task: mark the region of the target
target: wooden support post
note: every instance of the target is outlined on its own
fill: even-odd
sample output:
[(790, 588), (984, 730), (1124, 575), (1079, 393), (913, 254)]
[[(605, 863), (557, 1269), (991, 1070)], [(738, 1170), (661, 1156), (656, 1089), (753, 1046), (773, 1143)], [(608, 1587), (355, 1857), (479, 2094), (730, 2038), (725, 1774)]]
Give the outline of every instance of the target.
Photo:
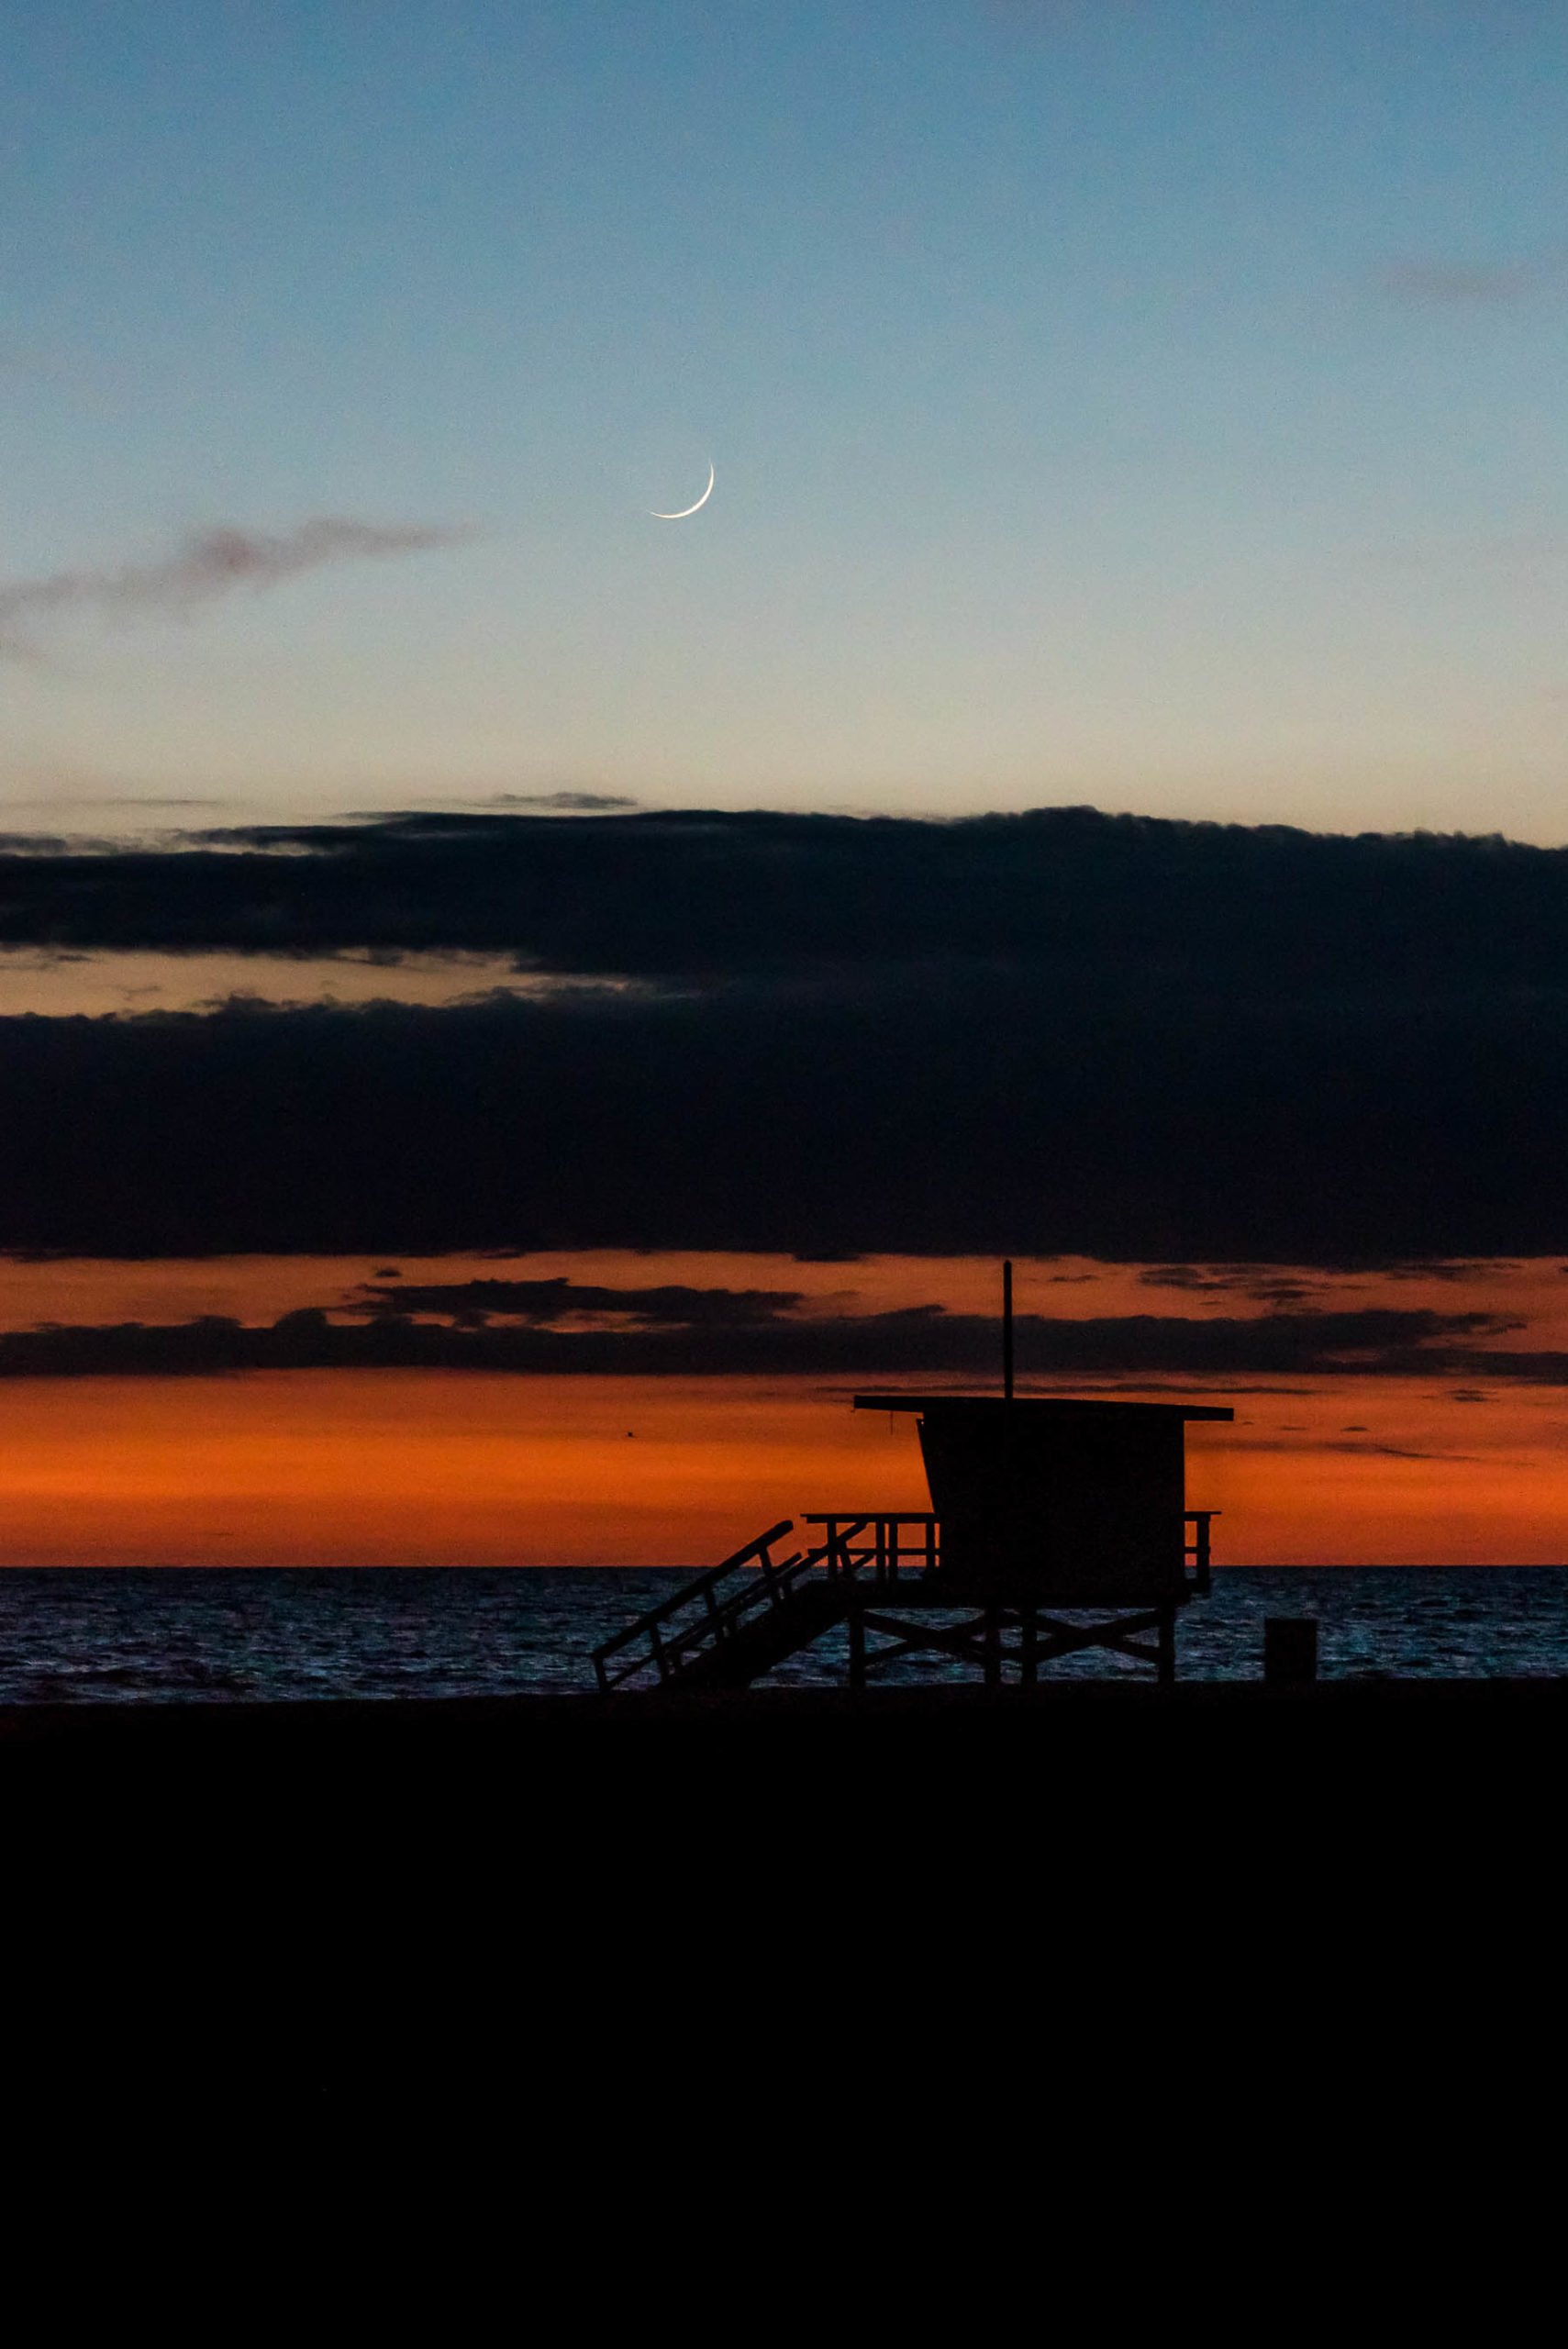
[(1034, 1687), (1038, 1681), (1039, 1627), (1033, 1605), (1026, 1605), (1022, 1610), (1020, 1639), (1020, 1679), (1022, 1686)]
[(986, 1687), (1000, 1687), (1002, 1681), (1001, 1619), (999, 1608), (991, 1605), (984, 1609), (983, 1636), (984, 1680)]
[(1175, 1609), (1169, 1604), (1161, 1607), (1157, 1632), (1157, 1681), (1159, 1686), (1173, 1686), (1176, 1678), (1175, 1642)]
[(851, 1605), (849, 1616), (850, 1687), (854, 1692), (863, 1691), (866, 1681), (865, 1631), (863, 1611), (858, 1601)]

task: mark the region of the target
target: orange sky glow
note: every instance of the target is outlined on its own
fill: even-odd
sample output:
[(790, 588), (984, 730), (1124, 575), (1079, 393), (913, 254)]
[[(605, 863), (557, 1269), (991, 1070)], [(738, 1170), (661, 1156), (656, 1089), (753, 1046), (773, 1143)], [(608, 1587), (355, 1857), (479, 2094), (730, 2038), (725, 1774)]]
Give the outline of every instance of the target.
[[(554, 1376), (390, 1369), (257, 1371), (206, 1377), (11, 1378), (0, 1383), (0, 1556), (12, 1564), (698, 1564), (717, 1560), (773, 1520), (814, 1510), (927, 1506), (913, 1426), (851, 1409), (849, 1388), (806, 1378)], [(1185, 1385), (1183, 1390), (1235, 1404), (1237, 1423), (1189, 1431), (1189, 1501), (1224, 1512), (1214, 1531), (1219, 1563), (1560, 1562), (1568, 1556), (1568, 1388), (1501, 1380), (1462, 1391), (1444, 1378), (1377, 1375)], [(23, 1329), (40, 1319), (174, 1321), (209, 1311), (260, 1321), (303, 1304), (336, 1305), (379, 1268), (366, 1260), (252, 1259), (167, 1264), (0, 1263), (0, 1326)], [(867, 1312), (920, 1301), (993, 1311), (997, 1271), (991, 1261), (881, 1259), (827, 1266), (773, 1257), (604, 1254), (495, 1260), (397, 1259), (406, 1281), (567, 1274), (582, 1283), (787, 1287), (807, 1291), (812, 1310)], [(1554, 1262), (1388, 1274), (1301, 1275), (1305, 1306), (1339, 1311), (1387, 1304), (1503, 1313), (1526, 1326), (1503, 1344), (1544, 1349), (1568, 1344), (1568, 1280)], [(1056, 1262), (1018, 1265), (1018, 1310), (1073, 1317), (1135, 1313), (1242, 1316), (1265, 1309), (1255, 1294), (1277, 1271), (1215, 1269), (1211, 1287), (1151, 1282), (1145, 1268)], [(1118, 1395), (1170, 1393), (1116, 1382)]]

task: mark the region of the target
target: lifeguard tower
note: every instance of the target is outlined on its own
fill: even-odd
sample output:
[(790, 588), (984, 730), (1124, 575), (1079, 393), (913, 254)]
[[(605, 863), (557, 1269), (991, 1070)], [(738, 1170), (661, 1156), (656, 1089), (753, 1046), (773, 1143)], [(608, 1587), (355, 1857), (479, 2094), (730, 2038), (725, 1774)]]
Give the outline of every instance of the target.
[(806, 1515), (806, 1547), (775, 1558), (795, 1525), (784, 1520), (595, 1651), (599, 1689), (741, 1687), (840, 1624), (847, 1626), (851, 1687), (864, 1687), (870, 1671), (914, 1652), (937, 1652), (980, 1664), (987, 1686), (1035, 1682), (1042, 1664), (1095, 1646), (1153, 1665), (1160, 1683), (1174, 1681), (1177, 1611), (1209, 1589), (1212, 1510), (1186, 1508), (1184, 1438), (1188, 1421), (1232, 1421), (1231, 1408), (1198, 1402), (1136, 1403), (1013, 1395), (1010, 1265), (1004, 1269), (1003, 1395), (895, 1392), (856, 1395), (855, 1408), (915, 1414), (932, 1507), (929, 1513), (822, 1512)]

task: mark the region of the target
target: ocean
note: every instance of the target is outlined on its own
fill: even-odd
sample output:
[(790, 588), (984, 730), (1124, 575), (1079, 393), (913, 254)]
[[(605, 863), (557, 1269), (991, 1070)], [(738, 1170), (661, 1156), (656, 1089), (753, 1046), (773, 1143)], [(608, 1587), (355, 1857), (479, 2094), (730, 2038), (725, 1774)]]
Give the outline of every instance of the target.
[[(593, 1688), (591, 1648), (689, 1578), (668, 1569), (194, 1570), (16, 1568), (0, 1571), (0, 1703), (231, 1701), (322, 1698), (397, 1698), (583, 1692)], [(1212, 1597), (1185, 1609), (1178, 1630), (1178, 1675), (1202, 1680), (1259, 1676), (1265, 1616), (1313, 1616), (1318, 1622), (1322, 1677), (1568, 1675), (1568, 1566), (1433, 1567), (1218, 1570)], [(760, 1685), (818, 1686), (844, 1675), (844, 1638), (831, 1634)], [(888, 1686), (977, 1676), (966, 1667), (940, 1658), (909, 1658), (885, 1670)], [(1096, 1651), (1051, 1667), (1052, 1676), (1140, 1674), (1140, 1667)]]

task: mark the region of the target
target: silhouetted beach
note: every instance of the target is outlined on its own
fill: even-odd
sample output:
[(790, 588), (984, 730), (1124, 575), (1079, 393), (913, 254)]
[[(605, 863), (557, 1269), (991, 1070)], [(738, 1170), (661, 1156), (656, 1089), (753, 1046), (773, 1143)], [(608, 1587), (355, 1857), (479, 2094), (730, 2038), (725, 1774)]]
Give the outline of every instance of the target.
[[(956, 1809), (974, 1833), (1010, 1819), (1052, 1837), (1123, 1808), (1183, 1841), (1195, 1868), (1216, 1832), (1269, 1820), (1272, 1839), (1285, 1831), (1282, 1805), (1308, 1805), (1317, 1822), (1360, 1841), (1386, 1829), (1396, 1845), (1487, 1810), (1501, 1823), (1558, 1800), (1568, 1748), (1568, 1676), (1522, 1680), (1178, 1684), (1092, 1681), (992, 1691), (971, 1686), (875, 1690), (769, 1689), (696, 1697), (566, 1697), (205, 1706), (37, 1706), (0, 1708), (0, 1775), (12, 1820), (75, 1812), (77, 1827), (98, 1836), (130, 1822), (144, 1851), (201, 1842), (209, 1865), (239, 1867), (246, 1835), (280, 1839), (295, 1857), (350, 1869), (394, 1842), (406, 1864), (422, 1835), (439, 1834), (442, 1865), (471, 1837), (525, 1868), (550, 1854), (589, 1871), (659, 1851), (694, 1854), (707, 1833), (716, 1871), (765, 1860), (753, 1830), (807, 1838), (823, 1855), (846, 1833), (920, 1842)], [(728, 1831), (750, 1819), (753, 1829), (739, 1842)]]

